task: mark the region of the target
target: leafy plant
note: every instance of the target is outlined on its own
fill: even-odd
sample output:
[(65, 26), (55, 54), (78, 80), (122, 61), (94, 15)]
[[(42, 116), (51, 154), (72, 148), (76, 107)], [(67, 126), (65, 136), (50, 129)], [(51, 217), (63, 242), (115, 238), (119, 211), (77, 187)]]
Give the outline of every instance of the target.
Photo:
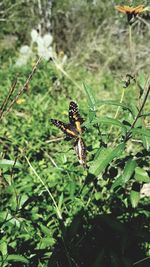
[[(138, 74), (126, 74), (123, 83), (114, 79), (114, 70), (107, 73), (104, 68), (100, 80), (98, 73), (82, 67), (82, 58), (78, 65), (71, 57), (65, 66), (59, 66), (55, 61), (49, 62), (38, 61), (20, 68), (4, 63), (0, 71), (1, 84), (0, 115), (1, 124), (0, 133), (0, 196), (1, 202), (0, 223), (1, 227), (0, 236), (0, 260), (1, 266), (66, 266), (121, 267), (140, 266), (145, 267), (149, 265), (150, 238), (149, 231), (149, 203), (148, 190), (143, 198), (142, 191), (143, 185), (150, 184), (150, 161), (149, 152), (150, 144), (149, 121), (149, 77), (142, 71)], [(50, 118), (59, 118), (63, 121), (68, 121), (68, 105), (71, 100), (76, 101), (79, 105), (82, 116), (85, 120), (84, 124), (86, 131), (82, 134), (86, 144), (87, 156), (87, 168), (83, 168), (79, 163), (70, 142), (65, 140), (63, 134), (50, 122)], [(68, 0), (62, 4), (67, 9)], [(60, 7), (60, 0), (55, 4)], [(86, 2), (87, 12), (89, 7)], [(74, 1), (70, 4), (75, 6)]]

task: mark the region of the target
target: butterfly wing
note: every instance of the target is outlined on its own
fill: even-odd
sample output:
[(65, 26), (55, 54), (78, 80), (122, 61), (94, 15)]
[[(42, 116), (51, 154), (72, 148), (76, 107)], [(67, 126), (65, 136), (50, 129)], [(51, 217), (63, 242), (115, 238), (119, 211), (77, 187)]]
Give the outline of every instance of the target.
[(84, 121), (84, 120), (80, 115), (78, 108), (78, 105), (73, 101), (71, 101), (69, 107), (69, 118), (70, 124), (74, 126), (80, 134), (85, 130), (83, 129), (85, 128), (81, 127), (81, 125)]
[(87, 167), (86, 162), (86, 146), (82, 138), (78, 137), (80, 138), (77, 138), (74, 144), (74, 148), (78, 157), (79, 161), (80, 164), (85, 168)]
[(76, 132), (72, 129), (74, 128), (69, 125), (71, 124), (62, 123), (64, 122), (55, 119), (51, 119), (51, 122), (57, 127), (63, 131), (68, 137), (73, 138), (77, 136)]

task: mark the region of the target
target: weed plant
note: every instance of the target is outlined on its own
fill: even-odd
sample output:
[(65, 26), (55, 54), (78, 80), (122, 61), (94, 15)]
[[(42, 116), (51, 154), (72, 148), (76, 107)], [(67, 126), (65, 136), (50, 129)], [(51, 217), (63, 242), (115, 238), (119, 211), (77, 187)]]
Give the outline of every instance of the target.
[[(22, 68), (11, 66), (6, 69), (6, 61), (0, 71), (0, 92), (2, 92), (0, 102), (0, 119), (1, 123), (0, 134), (0, 173), (1, 203), (0, 222), (1, 226), (0, 237), (0, 266), (24, 266), (99, 267), (129, 267), (133, 266), (148, 267), (150, 254), (149, 212), (149, 199), (147, 192), (142, 195), (143, 184), (150, 184), (150, 157), (149, 104), (150, 78), (147, 74), (147, 65), (145, 74), (143, 70), (134, 73), (138, 59), (132, 56), (138, 54), (134, 40), (134, 32), (129, 23), (128, 52), (129, 70), (122, 81), (118, 79), (114, 80), (115, 68), (112, 75), (103, 70), (99, 79), (97, 72), (91, 72), (80, 64), (73, 66), (73, 58), (68, 61), (68, 65), (64, 68), (58, 65), (56, 61), (43, 62), (40, 58)], [(80, 164), (73, 148), (72, 141), (66, 141), (62, 132), (51, 123), (50, 118), (56, 118), (68, 123), (68, 104), (73, 100), (79, 105), (80, 113), (85, 120), (83, 125), (87, 130), (81, 135), (85, 142), (87, 151), (87, 167), (83, 168)]]

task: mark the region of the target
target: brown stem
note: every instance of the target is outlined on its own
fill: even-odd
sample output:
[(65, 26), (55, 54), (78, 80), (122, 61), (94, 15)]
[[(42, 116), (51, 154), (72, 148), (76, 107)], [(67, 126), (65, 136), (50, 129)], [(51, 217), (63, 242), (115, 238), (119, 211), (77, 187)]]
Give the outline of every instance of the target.
[(10, 110), (11, 108), (17, 100), (19, 97), (27, 87), (30, 81), (31, 80), (34, 73), (35, 72), (38, 65), (41, 59), (42, 58), (38, 58), (38, 59), (31, 72), (25, 82), (22, 88), (21, 88), (16, 96), (12, 101), (8, 107), (4, 114), (6, 115)]
[(4, 111), (4, 110), (6, 107), (10, 98), (14, 91), (17, 83), (17, 78), (13, 83), (10, 89), (9, 90), (8, 94), (4, 100), (1, 106), (0, 111), (0, 120), (2, 118)]
[(125, 142), (128, 141), (128, 140), (130, 137), (131, 130), (133, 129), (138, 119), (141, 115), (141, 113), (143, 109), (149, 94), (150, 90), (150, 84), (143, 100), (143, 102), (136, 117), (133, 122), (125, 138)]

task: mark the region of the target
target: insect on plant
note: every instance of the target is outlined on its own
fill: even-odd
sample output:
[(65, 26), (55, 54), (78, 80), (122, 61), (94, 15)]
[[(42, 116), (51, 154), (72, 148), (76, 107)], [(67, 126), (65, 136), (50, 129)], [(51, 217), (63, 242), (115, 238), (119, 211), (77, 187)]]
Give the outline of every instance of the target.
[(66, 140), (74, 140), (74, 148), (79, 160), (79, 162), (84, 168), (88, 167), (86, 165), (86, 146), (84, 141), (81, 135), (85, 130), (85, 128), (84, 126), (80, 126), (83, 124), (84, 120), (80, 115), (79, 111), (78, 106), (74, 101), (71, 101), (69, 107), (69, 123), (65, 123), (61, 121), (55, 119), (51, 119), (51, 122), (57, 127), (63, 131), (66, 135)]

